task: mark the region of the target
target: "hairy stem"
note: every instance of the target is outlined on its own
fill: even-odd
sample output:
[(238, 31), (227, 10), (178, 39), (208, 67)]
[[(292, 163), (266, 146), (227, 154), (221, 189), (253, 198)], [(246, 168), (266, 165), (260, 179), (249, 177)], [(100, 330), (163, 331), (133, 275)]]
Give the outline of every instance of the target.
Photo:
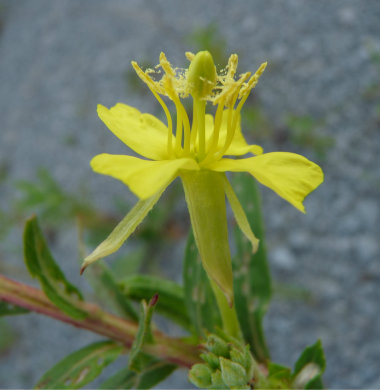
[[(63, 313), (51, 302), (41, 290), (10, 279), (0, 275), (0, 299), (11, 304), (54, 318), (80, 328), (86, 329), (114, 340), (123, 343), (127, 348), (131, 346), (137, 333), (138, 328), (138, 324), (124, 319), (109, 313), (94, 304), (83, 302), (78, 303), (81, 309), (87, 312), (87, 317), (83, 320), (74, 319)], [(176, 338), (172, 338), (155, 329), (154, 334), (155, 344), (149, 344), (144, 347), (144, 351), (148, 353), (184, 367), (190, 367), (194, 364), (200, 361), (198, 347), (183, 340)]]

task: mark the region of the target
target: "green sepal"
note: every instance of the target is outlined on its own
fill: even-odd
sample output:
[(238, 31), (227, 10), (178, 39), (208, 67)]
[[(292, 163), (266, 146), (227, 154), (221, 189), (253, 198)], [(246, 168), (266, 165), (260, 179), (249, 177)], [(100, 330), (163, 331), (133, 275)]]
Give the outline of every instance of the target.
[(226, 176), (224, 178), (224, 186), (225, 192), (230, 204), (235, 217), (235, 219), (241, 231), (250, 242), (252, 246), (252, 253), (256, 253), (258, 249), (259, 245), (259, 240), (253, 233), (249, 222), (242, 206)]
[(159, 199), (163, 191), (161, 191), (147, 199), (139, 200), (137, 204), (135, 205), (102, 243), (89, 255), (83, 261), (81, 269), (81, 274), (87, 266), (99, 259), (107, 256), (117, 251), (121, 246), (135, 230), (142, 221), (157, 202)]
[(45, 293), (50, 300), (65, 313), (71, 317), (77, 319), (84, 319), (88, 314), (78, 306), (78, 302), (83, 300), (82, 296), (79, 290), (66, 279), (63, 273), (54, 260), (45, 241), (35, 216), (26, 221), (24, 232), (24, 259), (31, 276), (38, 278), (42, 288)]
[(132, 345), (129, 357), (128, 368), (136, 372), (140, 372), (146, 364), (147, 359), (149, 359), (148, 355), (142, 351), (144, 344), (149, 344), (154, 342), (153, 337), (151, 329), (151, 322), (153, 311), (158, 299), (158, 295), (156, 293), (151, 299), (148, 304), (144, 299), (141, 303), (141, 311), (139, 325), (137, 334), (135, 339)]
[(177, 367), (176, 365), (161, 361), (153, 357), (149, 357), (140, 372), (131, 371), (127, 367), (119, 371), (100, 385), (100, 389), (149, 389), (155, 386), (169, 376)]
[(263, 219), (262, 221), (260, 195), (256, 183), (251, 176), (241, 173), (235, 173), (232, 182), (237, 196), (241, 203), (242, 207), (246, 212), (247, 219), (255, 235), (260, 241), (259, 247), (256, 253), (252, 254), (252, 249), (251, 244), (242, 233), (239, 227), (235, 227), (235, 240), (237, 248), (237, 254), (233, 260), (234, 278), (234, 288), (236, 307), (240, 324), (245, 340), (250, 344), (252, 352), (257, 360), (261, 362), (266, 362), (269, 358), (269, 351), (266, 344), (262, 322), (270, 301), (272, 292), (271, 279), (267, 257), (264, 236)]
[(202, 264), (192, 231), (190, 231), (186, 245), (183, 269), (183, 281), (186, 307), (197, 336), (202, 337), (206, 336), (204, 330), (213, 331), (215, 327), (220, 327), (222, 323), (217, 305), (209, 280)]
[(186, 329), (193, 330), (189, 315), (185, 304), (183, 287), (174, 282), (150, 275), (134, 275), (119, 282), (120, 289), (125, 297), (131, 299), (139, 301), (143, 300), (147, 300), (155, 294), (159, 294), (159, 299), (155, 308), (156, 311), (176, 322)]
[(112, 362), (123, 352), (124, 348), (118, 344), (112, 341), (102, 341), (90, 345), (71, 354), (66, 357), (44, 374), (35, 387), (37, 389), (78, 389), (94, 380), (102, 372), (103, 368)]

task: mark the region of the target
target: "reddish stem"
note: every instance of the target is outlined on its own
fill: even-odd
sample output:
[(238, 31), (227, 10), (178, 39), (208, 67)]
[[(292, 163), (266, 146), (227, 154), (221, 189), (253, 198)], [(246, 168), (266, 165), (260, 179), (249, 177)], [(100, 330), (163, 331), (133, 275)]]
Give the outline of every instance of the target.
[[(138, 328), (138, 324), (124, 319), (109, 313), (94, 304), (79, 301), (78, 305), (81, 309), (87, 312), (87, 317), (83, 320), (73, 319), (64, 313), (47, 298), (43, 291), (0, 275), (0, 300), (16, 305), (70, 324), (76, 327), (83, 328), (117, 341), (122, 342), (127, 348), (131, 346), (137, 333)], [(188, 343), (181, 339), (170, 337), (159, 331), (155, 330), (154, 335), (155, 344), (145, 345), (144, 350), (151, 354), (184, 367), (190, 367), (199, 361), (199, 351), (197, 346)]]

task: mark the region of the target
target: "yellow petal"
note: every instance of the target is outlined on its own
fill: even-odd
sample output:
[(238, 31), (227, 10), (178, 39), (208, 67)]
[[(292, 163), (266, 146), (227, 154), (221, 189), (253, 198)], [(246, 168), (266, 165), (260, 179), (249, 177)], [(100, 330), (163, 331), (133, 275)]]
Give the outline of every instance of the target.
[(199, 169), (198, 165), (193, 159), (187, 158), (157, 161), (144, 160), (136, 157), (121, 155), (100, 154), (94, 157), (91, 161), (91, 166), (95, 172), (111, 176), (120, 180), (128, 186), (132, 192), (136, 194), (139, 198), (144, 199), (148, 198), (157, 192), (167, 187), (170, 183), (177, 176), (180, 169), (195, 170)]
[(133, 150), (143, 156), (155, 160), (167, 159), (167, 149), (168, 129), (160, 120), (149, 114), (142, 114), (139, 110), (121, 103), (119, 103), (110, 109), (98, 104), (98, 114), (100, 118), (113, 133), (117, 137)]
[(300, 211), (306, 212), (302, 203), (306, 196), (319, 186), (323, 181), (323, 173), (320, 167), (306, 158), (297, 154), (285, 152), (273, 152), (245, 159), (236, 160), (228, 159), (222, 159), (214, 163), (209, 164), (208, 168), (217, 171), (236, 171), (240, 172), (247, 171), (256, 178), (259, 182), (275, 191), (277, 194), (289, 202)]
[[(225, 153), (225, 155), (233, 155), (237, 156), (244, 155), (248, 153), (252, 153), (256, 155), (259, 155), (263, 153), (263, 149), (258, 145), (249, 145), (246, 141), (241, 131), (240, 118), (237, 119), (237, 125), (234, 136), (232, 140), (231, 144)], [(223, 111), (221, 127), (219, 131), (218, 149), (222, 148), (225, 142), (227, 135), (228, 109)], [(207, 144), (208, 147), (211, 142), (214, 129), (214, 124), (212, 116), (207, 114), (206, 117), (205, 129)]]
[(159, 199), (162, 193), (162, 191), (155, 194), (151, 197), (147, 199), (140, 200), (130, 211), (114, 229), (106, 239), (100, 244), (96, 248), (93, 252), (84, 259), (81, 269), (81, 274), (87, 266), (99, 259), (107, 256), (117, 251), (126, 240), (131, 235), (153, 207)]

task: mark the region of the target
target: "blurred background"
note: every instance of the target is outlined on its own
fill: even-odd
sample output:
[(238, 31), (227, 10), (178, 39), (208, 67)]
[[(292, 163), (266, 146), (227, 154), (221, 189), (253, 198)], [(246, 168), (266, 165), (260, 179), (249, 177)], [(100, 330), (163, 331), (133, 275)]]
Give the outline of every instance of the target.
[[(321, 0), (317, 1), (295, 0), (177, 1), (119, 0), (99, 1), (0, 0), (0, 273), (36, 286), (27, 273), (22, 254), (22, 230), (25, 219), (33, 213), (37, 214), (55, 257), (69, 279), (86, 291), (89, 300), (100, 301), (91, 290), (91, 277), (79, 277), (80, 256), (95, 247), (137, 200), (120, 181), (91, 172), (89, 160), (99, 152), (126, 153), (125, 146), (112, 135), (97, 117), (96, 104), (109, 106), (122, 102), (159, 116), (161, 112), (154, 98), (133, 73), (130, 63), (134, 59), (143, 67), (157, 64), (161, 50), (175, 66), (187, 67), (184, 51), (211, 50), (218, 67), (223, 68), (230, 53), (239, 54), (239, 72), (255, 71), (262, 62), (268, 61), (268, 67), (243, 110), (243, 129), (247, 139), (263, 146), (266, 152), (284, 150), (302, 154), (321, 165), (325, 173), (325, 183), (306, 200), (307, 215), (303, 215), (268, 189), (261, 187), (269, 259), (274, 282), (274, 297), (264, 324), (273, 361), (292, 366), (304, 347), (322, 339), (328, 364), (324, 377), (327, 388), (378, 388), (380, 360), (380, 272), (379, 261), (380, 213), (379, 209), (380, 169), (380, 3), (376, 0)], [(31, 388), (45, 371), (67, 354), (100, 338), (84, 331), (33, 314), (0, 319), (0, 388)], [(125, 275), (143, 269), (181, 282), (181, 260), (189, 223), (180, 185), (176, 181), (136, 234), (110, 262)], [(179, 371), (160, 388), (190, 388), (185, 373)]]

